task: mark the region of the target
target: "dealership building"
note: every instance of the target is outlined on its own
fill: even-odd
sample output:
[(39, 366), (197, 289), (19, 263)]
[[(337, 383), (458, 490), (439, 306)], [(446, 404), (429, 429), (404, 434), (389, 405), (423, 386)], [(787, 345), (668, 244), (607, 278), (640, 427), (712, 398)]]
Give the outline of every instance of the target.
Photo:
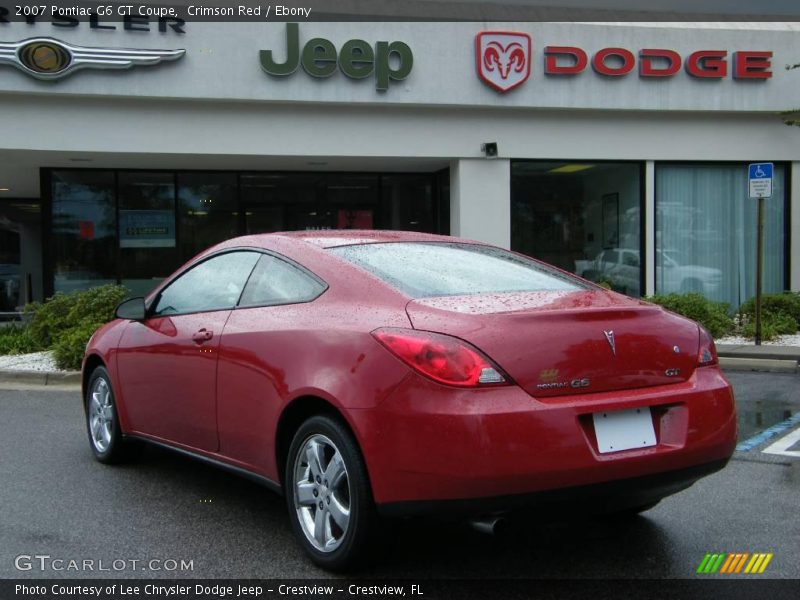
[(764, 290), (800, 290), (800, 128), (785, 126), (779, 112), (800, 106), (800, 71), (784, 68), (800, 61), (800, 25), (793, 23), (364, 22), (198, 22), (137, 16), (122, 20), (0, 21), (0, 310), (9, 311), (28, 300), (116, 281), (142, 294), (203, 248), (239, 234), (302, 229), (375, 228), (434, 232), (485, 241), (527, 254), (634, 295), (696, 290), (735, 307), (755, 294), (756, 201), (748, 196), (748, 163), (773, 163), (771, 196), (765, 200)]

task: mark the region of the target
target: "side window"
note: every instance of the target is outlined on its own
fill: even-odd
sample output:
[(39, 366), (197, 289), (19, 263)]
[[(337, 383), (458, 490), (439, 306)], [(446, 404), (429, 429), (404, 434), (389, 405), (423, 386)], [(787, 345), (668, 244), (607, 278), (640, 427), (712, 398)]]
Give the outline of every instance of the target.
[(239, 305), (243, 307), (286, 304), (305, 302), (312, 300), (321, 294), (325, 290), (325, 286), (314, 278), (285, 261), (270, 255), (262, 255), (247, 284)]
[(249, 275), (261, 255), (255, 252), (245, 251), (235, 251), (216, 256), (199, 264), (175, 280), (161, 293), (153, 312), (157, 316), (228, 309), (232, 309), (238, 301)]

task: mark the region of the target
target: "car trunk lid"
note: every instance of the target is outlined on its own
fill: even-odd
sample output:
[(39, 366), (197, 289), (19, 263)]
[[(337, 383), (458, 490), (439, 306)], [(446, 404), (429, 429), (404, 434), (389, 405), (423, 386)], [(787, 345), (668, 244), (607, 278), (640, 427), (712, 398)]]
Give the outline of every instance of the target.
[(610, 292), (598, 290), (510, 293), (439, 297), (413, 300), (407, 304), (407, 312), (414, 328), (453, 335), (472, 343), (485, 353), (532, 396), (543, 397), (626, 389), (675, 383), (689, 379), (695, 367), (699, 341), (697, 324), (653, 305)]

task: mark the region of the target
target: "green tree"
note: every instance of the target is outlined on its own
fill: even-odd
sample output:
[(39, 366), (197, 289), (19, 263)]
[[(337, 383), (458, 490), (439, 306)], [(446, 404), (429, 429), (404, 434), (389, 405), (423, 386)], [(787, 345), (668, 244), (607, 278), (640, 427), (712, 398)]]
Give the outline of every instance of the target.
[[(800, 108), (796, 108), (794, 109), (788, 110), (781, 113), (784, 121), (787, 125), (796, 126), (800, 126)], [(792, 65), (787, 65), (785, 69), (790, 70), (800, 68), (800, 63)]]

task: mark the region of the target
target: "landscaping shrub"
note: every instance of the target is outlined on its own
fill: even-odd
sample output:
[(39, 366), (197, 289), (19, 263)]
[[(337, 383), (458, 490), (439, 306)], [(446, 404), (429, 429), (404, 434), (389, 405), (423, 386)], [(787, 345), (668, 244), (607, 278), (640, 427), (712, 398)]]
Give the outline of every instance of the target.
[(645, 298), (648, 301), (658, 304), (671, 311), (680, 314), (698, 322), (710, 332), (714, 338), (722, 337), (731, 331), (733, 327), (733, 320), (728, 316), (729, 304), (709, 300), (700, 294), (692, 291), (692, 293), (680, 294), (675, 293), (664, 295), (656, 295)]
[(32, 339), (42, 348), (50, 348), (68, 330), (91, 323), (98, 327), (112, 319), (115, 307), (127, 296), (127, 290), (122, 286), (110, 284), (68, 294), (58, 292), (44, 303), (32, 303), (25, 306), (24, 312), (29, 318), (28, 328)]
[(33, 340), (30, 335), (28, 328), (23, 325), (19, 325), (15, 323), (4, 327), (0, 328), (0, 355), (10, 355), (23, 354), (43, 350)]
[(14, 327), (13, 331), (6, 332), (0, 331), (0, 354), (20, 353), (52, 349), (58, 368), (74, 370), (79, 368), (88, 341), (95, 330), (113, 318), (114, 309), (129, 294), (125, 287), (116, 285), (106, 285), (68, 294), (58, 293), (43, 303), (30, 303), (23, 309), (28, 322), (24, 327)]
[[(795, 320), (795, 330), (787, 333), (795, 333), (800, 326), (800, 293), (786, 292), (776, 294), (766, 294), (762, 295), (762, 319), (768, 315), (774, 316), (785, 315)], [(755, 298), (751, 298), (741, 306), (740, 313), (747, 315), (750, 321), (753, 321), (755, 317)]]
[(109, 284), (77, 293), (74, 304), (67, 317), (69, 324), (93, 322), (101, 325), (113, 319), (115, 308), (130, 294), (124, 286)]
[[(767, 341), (771, 340), (780, 335), (790, 335), (796, 333), (798, 329), (797, 323), (793, 317), (782, 313), (764, 313), (762, 316), (762, 340)], [(740, 332), (744, 337), (751, 338), (755, 338), (755, 320), (754, 318), (747, 321)]]
[(28, 322), (27, 328), (31, 338), (38, 347), (42, 349), (49, 348), (60, 331), (68, 328), (67, 316), (74, 302), (75, 294), (65, 294), (58, 292), (44, 303), (33, 302), (26, 305), (23, 310)]
[(103, 323), (96, 323), (88, 321), (77, 326), (64, 331), (56, 342), (52, 345), (53, 355), (56, 363), (59, 368), (69, 370), (76, 370), (80, 369), (82, 360), (85, 352), (85, 347), (92, 335)]

